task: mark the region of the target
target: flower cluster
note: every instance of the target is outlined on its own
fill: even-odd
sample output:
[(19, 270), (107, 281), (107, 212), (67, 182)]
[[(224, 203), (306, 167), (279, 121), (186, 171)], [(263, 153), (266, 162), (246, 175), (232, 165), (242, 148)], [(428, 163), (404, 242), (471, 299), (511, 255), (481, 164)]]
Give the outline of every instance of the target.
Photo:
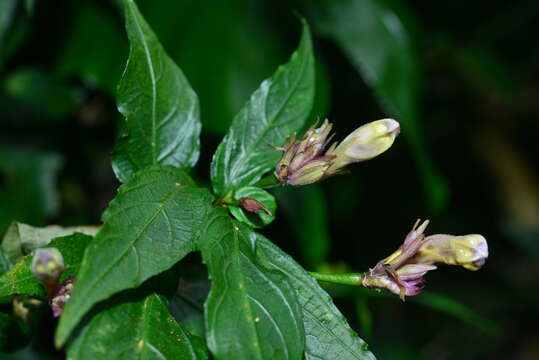
[(473, 271), (478, 270), (485, 262), (488, 256), (488, 246), (484, 237), (477, 234), (458, 236), (439, 234), (425, 237), (424, 232), (429, 222), (428, 219), (422, 223), (418, 220), (406, 237), (404, 242), (399, 249), (386, 258), (377, 263), (375, 267), (367, 272), (362, 279), (362, 285), (370, 288), (385, 289), (399, 296), (404, 300), (405, 296), (414, 296), (421, 292), (425, 274), (437, 268), (436, 264), (458, 265)]
[(331, 140), (330, 133), (333, 125), (326, 120), (318, 129), (315, 124), (305, 134), (301, 140), (296, 140), (296, 133), (288, 138), (284, 147), (275, 149), (283, 151), (283, 157), (276, 166), (274, 175), (282, 185), (306, 185), (329, 177), (344, 172), (346, 166), (355, 162), (365, 161), (381, 154), (391, 147), (400, 130), (399, 123), (392, 119), (383, 119), (368, 123), (360, 127), (347, 136), (340, 144), (334, 143), (326, 150), (327, 146)]

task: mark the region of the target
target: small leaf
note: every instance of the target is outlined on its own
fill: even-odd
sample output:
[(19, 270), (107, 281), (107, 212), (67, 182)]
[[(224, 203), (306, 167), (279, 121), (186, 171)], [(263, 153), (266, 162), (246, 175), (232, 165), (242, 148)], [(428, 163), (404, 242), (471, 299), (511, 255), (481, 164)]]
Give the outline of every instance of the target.
[(126, 68), (118, 88), (118, 109), (125, 116), (124, 131), (112, 153), (113, 168), (121, 182), (126, 182), (136, 171), (155, 164), (170, 165), (181, 168), (192, 168), (199, 158), (199, 137), (201, 126), (199, 118), (199, 106), (198, 99), (182, 72), (165, 52), (155, 35), (140, 13), (134, 1), (125, 0), (126, 27), (131, 46), (130, 53)]
[(65, 236), (75, 233), (82, 233), (90, 236), (94, 236), (100, 228), (97, 226), (86, 226), (64, 227), (53, 225), (41, 228), (31, 226), (23, 223), (13, 222), (8, 229), (2, 241), (1, 247), (13, 262), (18, 261), (21, 257), (30, 253), (35, 249), (47, 245), (53, 239), (58, 237)]
[(219, 146), (212, 160), (211, 175), (214, 191), (220, 195), (224, 195), (230, 191), (245, 186), (254, 184), (265, 173), (274, 167), (282, 154), (270, 148), (268, 144), (279, 146), (283, 145), (287, 137), (301, 128), (312, 107), (315, 87), (314, 63), (310, 33), (307, 23), (303, 21), (303, 34), (298, 48), (288, 63), (278, 68), (272, 77), (263, 82), (236, 116), (228, 133)]
[(258, 201), (263, 205), (271, 212), (271, 216), (262, 210), (255, 214), (244, 209), (240, 206), (229, 206), (230, 211), (236, 219), (254, 228), (259, 228), (270, 224), (275, 218), (276, 205), (275, 198), (269, 192), (257, 187), (249, 186), (240, 189), (236, 191), (234, 196), (236, 200), (240, 200), (242, 198), (252, 198)]
[(374, 360), (374, 356), (367, 348), (367, 344), (350, 328), (345, 319), (333, 303), (331, 298), (306, 271), (289, 256), (261, 235), (257, 234), (256, 244), (262, 263), (269, 267), (276, 269), (284, 273), (296, 291), (302, 310), (306, 340), (305, 345), (305, 360), (311, 360), (318, 359), (331, 360), (335, 359)]
[(415, 156), (424, 181), (430, 207), (434, 211), (438, 211), (447, 203), (448, 191), (447, 186), (434, 166), (428, 155), (421, 124), (419, 104), (421, 81), (420, 64), (410, 36), (402, 20), (388, 2), (373, 0), (357, 0), (323, 1), (317, 0), (315, 4), (316, 24), (320, 31), (334, 40), (339, 45), (368, 85), (374, 89), (379, 101), (389, 114), (399, 121)]
[[(42, 284), (33, 275), (31, 269), (33, 254), (29, 254), (25, 256), (8, 271), (0, 277), (0, 298), (6, 296), (17, 294), (37, 295), (42, 296), (46, 295)], [(70, 266), (62, 275), (62, 279), (77, 273), (79, 269), (85, 249), (92, 239), (92, 237), (81, 233), (76, 233), (71, 235), (55, 238), (44, 248), (55, 247), (61, 252), (64, 259), (64, 264)]]
[(108, 359), (112, 360), (135, 359), (161, 359), (200, 360), (207, 359), (207, 350), (202, 339), (193, 336), (186, 332), (174, 319), (169, 313), (164, 299), (156, 294), (151, 294), (143, 299), (136, 301), (128, 301), (114, 305), (102, 311), (92, 318), (79, 335), (68, 347), (67, 359), (80, 360)]
[(86, 251), (72, 296), (61, 317), (56, 336), (57, 345), (63, 344), (71, 332), (84, 315), (95, 304), (120, 291), (138, 286), (147, 279), (168, 269), (194, 249), (195, 242), (200, 226), (213, 199), (206, 189), (195, 188), (192, 180), (182, 171), (171, 167), (155, 166), (139, 172), (127, 183), (120, 187), (118, 195), (110, 204), (103, 216), (104, 225)]
[(243, 224), (231, 220), (223, 209), (217, 209), (207, 223), (205, 233), (201, 240), (201, 248), (203, 259), (207, 263), (212, 285), (211, 291), (205, 305), (207, 340), (209, 348), (216, 359), (252, 360), (263, 359), (302, 359), (305, 335), (304, 335), (300, 309), (295, 292), (281, 272), (277, 269), (270, 270), (259, 263), (256, 254), (256, 236), (250, 228)]

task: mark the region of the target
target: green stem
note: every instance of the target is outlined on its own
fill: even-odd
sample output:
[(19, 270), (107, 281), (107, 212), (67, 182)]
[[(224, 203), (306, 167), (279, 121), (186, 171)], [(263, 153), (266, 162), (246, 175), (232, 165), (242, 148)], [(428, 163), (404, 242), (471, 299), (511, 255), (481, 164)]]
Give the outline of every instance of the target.
[(279, 185), (279, 181), (275, 176), (273, 173), (271, 173), (258, 181), (254, 186), (262, 188), (270, 188)]
[(320, 281), (322, 281), (340, 284), (349, 285), (361, 285), (362, 280), (365, 274), (359, 273), (337, 274), (325, 274), (313, 272), (308, 272), (311, 276)]

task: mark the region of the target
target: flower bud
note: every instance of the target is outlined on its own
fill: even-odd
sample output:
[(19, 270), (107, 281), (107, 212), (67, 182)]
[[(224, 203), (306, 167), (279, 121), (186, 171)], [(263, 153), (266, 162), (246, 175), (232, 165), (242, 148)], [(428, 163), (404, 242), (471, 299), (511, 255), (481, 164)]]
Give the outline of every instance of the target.
[(301, 140), (295, 140), (295, 134), (288, 138), (284, 148), (278, 149), (284, 152), (283, 157), (276, 166), (276, 170), (274, 174), (281, 184), (298, 185), (306, 185), (321, 180), (324, 176), (331, 163), (334, 156), (323, 154), (325, 146), (329, 140), (328, 136), (333, 125), (326, 120), (320, 128), (315, 128), (315, 125), (310, 128)]
[(50, 301), (50, 304), (54, 317), (59, 317), (61, 314), (65, 306), (69, 299), (70, 299), (75, 279), (75, 277), (71, 276), (64, 281), (55, 293)]
[(368, 160), (381, 154), (390, 148), (400, 131), (400, 126), (398, 122), (392, 119), (382, 119), (365, 124), (360, 127), (347, 136), (335, 149), (331, 154), (335, 155), (335, 159), (328, 170), (328, 174), (336, 173), (350, 163), (358, 162)]
[(476, 271), (483, 265), (488, 257), (488, 246), (486, 240), (483, 236), (476, 234), (461, 236), (456, 236), (440, 234), (427, 237), (424, 245), (422, 246), (414, 257), (415, 261), (423, 263), (429, 262), (436, 263), (443, 263), (451, 265), (459, 265), (469, 270)]
[(262, 211), (265, 213), (269, 216), (273, 216), (270, 210), (263, 204), (257, 200), (253, 198), (247, 197), (243, 197), (239, 199), (239, 203), (241, 207), (250, 212), (255, 213), (259, 213), (257, 212)]
[(404, 243), (394, 253), (377, 263), (375, 267), (365, 274), (362, 280), (362, 285), (371, 288), (385, 289), (399, 296), (404, 300), (405, 296), (413, 296), (419, 294), (422, 289), (423, 279), (427, 272), (437, 268), (435, 264), (459, 265), (471, 270), (478, 270), (485, 262), (488, 256), (488, 246), (484, 237), (476, 234), (461, 236), (456, 236), (439, 234), (426, 237), (423, 233), (428, 224), (428, 220), (422, 223), (418, 220), (406, 237)]
[(31, 270), (35, 278), (41, 281), (45, 281), (49, 282), (53, 281), (57, 281), (60, 276), (65, 269), (64, 264), (63, 256), (57, 248), (40, 248), (35, 251), (35, 254), (32, 260)]
[(306, 185), (343, 172), (345, 166), (351, 163), (367, 160), (372, 158), (387, 150), (392, 144), (400, 129), (399, 123), (391, 119), (382, 119), (364, 125), (354, 131), (339, 145), (333, 144), (325, 151), (326, 147), (331, 139), (330, 132), (333, 125), (326, 120), (320, 128), (311, 127), (301, 140), (296, 140), (295, 133), (290, 137), (283, 148), (275, 148), (284, 152), (283, 157), (276, 166), (274, 174), (282, 185)]

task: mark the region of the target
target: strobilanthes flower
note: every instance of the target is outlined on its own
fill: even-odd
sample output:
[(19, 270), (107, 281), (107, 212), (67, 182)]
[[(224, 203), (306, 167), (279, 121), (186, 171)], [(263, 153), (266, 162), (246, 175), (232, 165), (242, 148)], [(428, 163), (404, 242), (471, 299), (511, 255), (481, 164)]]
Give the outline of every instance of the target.
[(488, 256), (488, 246), (484, 237), (477, 234), (458, 236), (439, 234), (426, 237), (423, 233), (429, 222), (427, 220), (422, 223), (418, 220), (405, 239), (404, 243), (393, 254), (377, 263), (375, 267), (367, 272), (362, 279), (362, 285), (368, 287), (388, 290), (404, 300), (405, 296), (413, 296), (421, 293), (424, 275), (429, 271), (436, 269), (436, 264), (460, 265), (469, 270), (478, 270), (484, 263)]
[(333, 125), (326, 120), (319, 128), (311, 127), (301, 140), (296, 140), (295, 133), (288, 139), (284, 147), (275, 149), (283, 151), (283, 157), (276, 166), (275, 175), (282, 185), (306, 185), (343, 172), (348, 164), (367, 160), (379, 155), (389, 148), (400, 131), (399, 123), (391, 119), (383, 119), (368, 123), (360, 127), (347, 136), (340, 144), (334, 143), (326, 150), (327, 146), (331, 140), (330, 133)]
[(35, 254), (32, 260), (31, 270), (35, 278), (41, 281), (45, 281), (49, 282), (53, 281), (57, 281), (60, 276), (65, 269), (63, 256), (57, 248), (40, 248), (35, 251)]

